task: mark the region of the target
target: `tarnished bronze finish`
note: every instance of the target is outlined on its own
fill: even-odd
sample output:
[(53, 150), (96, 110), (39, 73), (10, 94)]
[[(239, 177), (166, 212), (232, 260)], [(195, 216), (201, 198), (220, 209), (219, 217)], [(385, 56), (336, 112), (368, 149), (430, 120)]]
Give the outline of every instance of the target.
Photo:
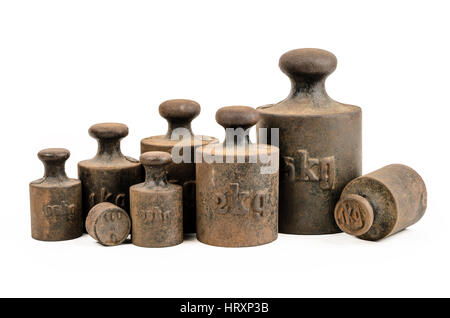
[(414, 170), (407, 166), (394, 163), (366, 175), (359, 177), (347, 184), (342, 193), (340, 201), (336, 205), (334, 213), (338, 226), (345, 232), (365, 240), (375, 241), (396, 233), (415, 223), (424, 215), (427, 204), (427, 194), (425, 185), (422, 179)]
[(355, 106), (338, 103), (330, 98), (325, 91), (325, 78), (335, 70), (337, 63), (336, 57), (329, 52), (318, 49), (298, 49), (286, 53), (280, 58), (279, 67), (291, 79), (292, 87), (290, 94), (286, 99), (276, 104), (259, 107), (260, 121), (257, 128), (268, 128), (268, 143), (272, 142), (270, 128), (279, 128), (280, 166), (280, 191), (279, 224), (280, 232), (292, 234), (324, 234), (340, 232), (333, 218), (334, 207), (344, 186), (351, 180), (361, 175), (362, 160), (361, 147), (361, 109)]
[(171, 155), (165, 152), (154, 151), (145, 153), (140, 156), (140, 160), (146, 171), (146, 182), (135, 185), (130, 188), (130, 199), (132, 226), (132, 243), (138, 246), (145, 247), (164, 247), (173, 246), (182, 243), (183, 237), (182, 186), (172, 184), (167, 181), (167, 166), (172, 162)]
[(30, 183), (31, 232), (34, 239), (46, 241), (57, 241), (73, 239), (82, 235), (83, 231), (81, 184), (79, 180), (68, 178), (65, 172), (65, 161), (69, 158), (70, 154), (68, 150), (60, 148), (51, 148), (42, 150), (38, 154), (38, 158), (43, 162), (45, 169), (44, 177)]
[(97, 204), (103, 202), (110, 202), (122, 208), (129, 213), (129, 187), (143, 181), (143, 171), (142, 167), (138, 161), (132, 158), (123, 155), (120, 149), (120, 140), (129, 134), (127, 125), (116, 123), (103, 123), (94, 125), (89, 130), (89, 135), (98, 140), (98, 151), (95, 157), (89, 160), (82, 161), (78, 163), (78, 174), (83, 186), (83, 214), (86, 219), (89, 210)]
[[(180, 162), (174, 158), (172, 163), (167, 168), (169, 182), (183, 186), (183, 211), (184, 233), (195, 233), (196, 229), (195, 226), (196, 222), (195, 217), (196, 213), (195, 198), (195, 171), (194, 154), (196, 147), (210, 143), (217, 142), (217, 138), (206, 136), (194, 135), (191, 128), (191, 121), (200, 114), (200, 105), (195, 101), (183, 99), (176, 99), (163, 102), (159, 107), (159, 114), (168, 121), (168, 130), (166, 134), (157, 136), (149, 137), (141, 140), (141, 153), (152, 151), (162, 151), (170, 153), (175, 146), (183, 148), (175, 151), (176, 154), (187, 159)], [(184, 138), (181, 142), (179, 137), (183, 130), (185, 134)]]
[[(197, 149), (196, 158), (202, 157), (202, 162), (196, 162), (197, 192), (197, 238), (204, 243), (217, 246), (230, 247), (240, 247), (262, 245), (273, 241), (277, 238), (278, 228), (278, 162), (279, 152), (278, 147), (251, 143), (249, 137), (249, 130), (258, 120), (258, 112), (253, 108), (241, 106), (232, 106), (219, 109), (216, 115), (216, 121), (226, 129), (226, 137), (223, 144), (210, 144)], [(272, 158), (273, 169), (269, 171), (264, 170), (268, 164), (262, 160), (262, 154)]]
[(86, 227), (88, 234), (101, 244), (107, 246), (113, 246), (122, 244), (127, 238), (130, 232), (131, 226), (131, 221), (127, 212), (121, 208), (109, 202), (103, 202), (96, 205), (90, 210), (86, 220)]

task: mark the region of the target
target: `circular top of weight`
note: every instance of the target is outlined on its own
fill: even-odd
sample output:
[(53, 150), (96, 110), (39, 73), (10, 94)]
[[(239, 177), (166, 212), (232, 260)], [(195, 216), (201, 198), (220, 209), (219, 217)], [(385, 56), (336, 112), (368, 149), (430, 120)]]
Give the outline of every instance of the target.
[(195, 147), (207, 144), (213, 142), (217, 142), (217, 139), (213, 137), (200, 135), (194, 135), (191, 128), (191, 123), (200, 113), (201, 107), (197, 102), (187, 99), (174, 99), (163, 102), (159, 107), (159, 114), (168, 121), (168, 130), (165, 135), (158, 135), (145, 138), (141, 140), (141, 151), (155, 150), (170, 151), (175, 145), (183, 147)]
[(353, 194), (342, 197), (335, 206), (334, 214), (336, 223), (341, 230), (351, 235), (358, 236), (362, 235), (369, 231), (374, 221), (374, 213), (371, 204), (363, 197)]
[(347, 116), (348, 113), (360, 113), (361, 109), (356, 106), (341, 103), (337, 102), (330, 98), (326, 92), (325, 85), (326, 78), (336, 69), (337, 63), (337, 59), (335, 55), (325, 50), (313, 48), (304, 48), (289, 51), (281, 56), (279, 62), (279, 68), (291, 79), (291, 90), (289, 96), (279, 103), (266, 105), (258, 107), (261, 117), (261, 121), (264, 122), (265, 118), (273, 116), (285, 118), (308, 117), (316, 117)]
[(107, 246), (114, 246), (123, 243), (127, 238), (130, 232), (131, 226), (131, 222), (127, 213), (122, 209), (108, 202), (104, 202), (92, 207), (98, 211), (99, 211), (95, 218), (93, 227), (94, 235), (98, 241), (100, 243)]
[(159, 107), (159, 112), (161, 116), (169, 121), (185, 121), (190, 122), (200, 114), (201, 106), (196, 102), (191, 100), (185, 99), (174, 99), (163, 102)]
[(304, 80), (309, 78), (318, 80), (330, 74), (336, 69), (337, 63), (337, 59), (335, 55), (325, 50), (312, 48), (305, 48), (303, 49), (298, 49), (289, 51), (282, 55), (279, 61), (279, 67), (286, 75), (294, 79), (299, 77)]
[(38, 152), (38, 157), (41, 161), (46, 162), (62, 161), (66, 161), (70, 156), (70, 151), (64, 148), (48, 148), (42, 150)]
[(259, 118), (259, 113), (254, 108), (246, 106), (227, 106), (219, 109), (216, 113), (216, 120), (219, 124), (225, 128), (240, 128), (247, 129), (253, 126), (258, 122)]
[(117, 123), (100, 123), (94, 125), (89, 128), (89, 135), (97, 139), (119, 139), (123, 138), (127, 136), (129, 131), (127, 126), (125, 124)]
[(170, 154), (166, 152), (156, 151), (150, 151), (152, 152), (147, 152), (141, 155), (140, 158), (140, 162), (145, 166), (161, 166), (166, 165), (172, 162), (172, 158)]

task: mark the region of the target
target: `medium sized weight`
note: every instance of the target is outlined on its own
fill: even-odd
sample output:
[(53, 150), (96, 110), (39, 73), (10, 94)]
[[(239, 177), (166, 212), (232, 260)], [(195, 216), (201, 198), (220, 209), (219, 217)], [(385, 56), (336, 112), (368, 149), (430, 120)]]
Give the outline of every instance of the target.
[(132, 225), (132, 244), (143, 247), (167, 247), (177, 245), (183, 242), (183, 221), (182, 198), (182, 187), (179, 185), (172, 184), (167, 181), (167, 166), (172, 163), (171, 155), (165, 152), (154, 151), (145, 153), (140, 156), (140, 160), (146, 171), (146, 181), (142, 183), (135, 185), (130, 188), (130, 202)]
[(131, 221), (129, 216), (125, 210), (109, 202), (105, 202), (95, 205), (89, 212), (86, 221), (86, 227), (88, 234), (101, 244), (107, 246), (114, 246), (122, 244), (127, 238), (130, 232), (131, 226)]
[(82, 235), (83, 231), (81, 189), (81, 183), (79, 180), (68, 178), (65, 172), (65, 161), (69, 158), (70, 153), (67, 149), (59, 148), (51, 148), (42, 150), (38, 154), (38, 158), (43, 162), (45, 169), (45, 173), (43, 178), (31, 182), (29, 186), (30, 192), (31, 232), (33, 238), (38, 240), (47, 241), (57, 241), (74, 239)]
[(183, 187), (183, 220), (184, 224), (183, 229), (184, 233), (196, 233), (196, 199), (195, 197), (196, 189), (194, 153), (197, 148), (206, 144), (219, 142), (216, 138), (208, 136), (199, 135), (195, 135), (191, 127), (191, 123), (200, 113), (201, 108), (199, 104), (193, 100), (183, 99), (173, 99), (163, 102), (159, 107), (159, 112), (162, 117), (167, 120), (168, 125), (168, 129), (165, 135), (159, 135), (145, 138), (141, 140), (141, 154), (152, 151), (162, 151), (175, 154), (178, 158), (174, 157), (171, 163), (167, 167), (167, 177), (169, 182), (179, 185)]
[(196, 162), (197, 185), (197, 239), (203, 243), (216, 246), (227, 247), (246, 247), (267, 244), (277, 239), (278, 233), (278, 222), (279, 150), (277, 146), (252, 143), (249, 137), (249, 130), (258, 122), (259, 114), (254, 108), (243, 106), (230, 106), (219, 109), (216, 114), (216, 122), (225, 128), (225, 141), (220, 144), (210, 144), (198, 149), (196, 155), (203, 159)]
[(401, 164), (392, 164), (384, 167), (371, 173), (357, 178), (346, 185), (334, 210), (334, 216), (337, 224), (341, 230), (349, 234), (365, 240), (376, 241), (396, 233), (414, 224), (421, 219), (425, 212), (427, 204), (427, 192), (424, 182), (418, 173), (409, 167)]
[(98, 140), (98, 151), (94, 158), (82, 161), (78, 163), (78, 174), (83, 186), (83, 215), (85, 220), (92, 207), (101, 202), (110, 202), (129, 212), (129, 187), (143, 181), (143, 168), (137, 160), (124, 155), (121, 151), (120, 146), (121, 139), (128, 135), (128, 126), (118, 123), (102, 123), (91, 126), (89, 130), (89, 135)]

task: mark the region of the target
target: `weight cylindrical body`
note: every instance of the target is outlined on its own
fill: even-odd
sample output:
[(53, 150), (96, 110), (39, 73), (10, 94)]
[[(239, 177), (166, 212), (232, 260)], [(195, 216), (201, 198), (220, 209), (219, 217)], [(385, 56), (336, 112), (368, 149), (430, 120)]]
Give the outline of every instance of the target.
[(127, 238), (130, 232), (131, 226), (131, 221), (127, 212), (121, 208), (109, 202), (103, 202), (94, 206), (89, 212), (86, 221), (86, 229), (89, 235), (101, 244), (107, 246), (114, 246), (123, 243)]
[(147, 152), (141, 155), (141, 162), (144, 166), (146, 171), (146, 182), (135, 185), (130, 188), (130, 202), (132, 225), (132, 244), (143, 247), (164, 247), (173, 246), (182, 243), (183, 239), (182, 187), (178, 185), (172, 184), (167, 181), (166, 172), (167, 165), (171, 162), (170, 154), (163, 152)]
[(57, 241), (73, 239), (82, 235), (83, 231), (81, 189), (81, 182), (75, 179), (71, 179), (66, 176), (64, 169), (64, 164), (70, 155), (69, 151), (65, 149), (55, 148), (41, 150), (38, 155), (39, 159), (44, 163), (45, 169), (45, 173), (44, 177), (30, 183), (29, 187), (30, 191), (31, 233), (34, 239), (46, 241)]
[[(205, 146), (197, 150), (197, 157), (203, 156), (202, 162), (197, 162), (196, 166), (197, 182), (197, 238), (204, 243), (217, 246), (230, 247), (238, 247), (262, 245), (273, 241), (277, 238), (278, 228), (278, 148), (274, 146), (251, 144), (248, 138), (249, 128), (256, 123), (258, 112), (248, 107), (237, 107), (225, 107), (219, 110), (216, 115), (217, 121), (227, 129), (227, 138), (223, 144)], [(265, 171), (268, 167), (268, 162), (260, 158), (264, 154), (273, 160), (271, 169)], [(233, 130), (228, 131), (229, 128), (242, 128), (234, 137)], [(227, 145), (227, 141), (237, 141), (234, 145)]]
[(335, 219), (340, 228), (344, 231), (365, 240), (375, 241), (396, 233), (415, 223), (424, 215), (427, 204), (427, 194), (425, 185), (420, 175), (408, 166), (397, 164), (393, 164), (357, 178), (346, 185), (335, 208)]
[(83, 186), (83, 214), (85, 220), (92, 207), (101, 202), (110, 202), (122, 208), (129, 213), (129, 187), (143, 181), (143, 170), (138, 160), (123, 155), (120, 149), (120, 140), (129, 134), (127, 125), (113, 123), (95, 124), (89, 130), (89, 134), (98, 140), (99, 148), (96, 156), (89, 160), (82, 161), (78, 163), (78, 174)]
[[(259, 107), (260, 119), (257, 128), (267, 128), (268, 143), (279, 143), (280, 153), (280, 189), (279, 224), (280, 232), (292, 234), (327, 234), (340, 232), (333, 218), (334, 207), (344, 186), (351, 180), (361, 175), (362, 163), (361, 112), (360, 107), (338, 103), (327, 96), (325, 89), (325, 78), (336, 68), (336, 58), (331, 53), (316, 49), (301, 49), (288, 52), (280, 58), (280, 68), (290, 77), (292, 84), (291, 94), (280, 103)], [(271, 138), (276, 134), (273, 129), (278, 129), (279, 140)]]
[[(191, 128), (191, 121), (200, 114), (200, 105), (194, 101), (183, 99), (176, 99), (163, 102), (159, 107), (159, 111), (162, 117), (168, 121), (168, 130), (165, 135), (153, 136), (141, 140), (141, 154), (153, 151), (161, 151), (175, 154), (173, 160), (167, 167), (167, 177), (169, 182), (183, 187), (183, 211), (184, 233), (196, 233), (196, 208), (195, 189), (196, 185), (195, 178), (195, 164), (194, 159), (195, 149), (203, 145), (217, 142), (216, 138), (208, 136), (194, 135)], [(177, 161), (175, 156), (182, 159)]]

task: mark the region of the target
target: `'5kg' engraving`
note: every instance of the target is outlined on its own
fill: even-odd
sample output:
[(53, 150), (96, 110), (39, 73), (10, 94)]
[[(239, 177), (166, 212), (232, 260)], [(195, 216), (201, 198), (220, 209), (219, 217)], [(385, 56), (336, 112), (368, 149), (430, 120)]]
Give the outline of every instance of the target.
[(335, 184), (336, 175), (335, 160), (334, 156), (322, 158), (310, 158), (307, 150), (297, 150), (295, 157), (285, 156), (282, 161), (284, 165), (284, 171), (287, 181), (290, 182), (300, 181), (319, 182), (320, 188), (324, 189), (333, 189)]
[(224, 214), (228, 212), (235, 215), (242, 215), (253, 211), (258, 216), (266, 216), (268, 208), (270, 195), (265, 191), (258, 191), (254, 192), (246, 191), (239, 191), (239, 183), (229, 183), (231, 191), (223, 193), (218, 191), (215, 195), (216, 212), (219, 213)]

